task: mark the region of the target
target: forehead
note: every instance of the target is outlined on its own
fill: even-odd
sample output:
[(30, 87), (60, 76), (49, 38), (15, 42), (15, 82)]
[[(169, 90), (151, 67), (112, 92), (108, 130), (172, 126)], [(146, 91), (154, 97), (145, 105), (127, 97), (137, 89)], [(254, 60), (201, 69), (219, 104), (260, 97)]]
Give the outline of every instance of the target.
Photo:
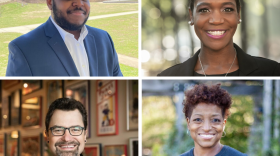
[(196, 104), (198, 105), (193, 109), (192, 116), (198, 114), (207, 116), (211, 115), (210, 116), (214, 114), (218, 114), (222, 116), (222, 112), (221, 108), (214, 104), (198, 103), (200, 104)]
[(236, 5), (236, 0), (194, 0), (194, 7), (195, 7), (200, 4), (202, 3), (217, 4), (221, 4), (225, 3), (230, 2)]
[(77, 125), (84, 126), (82, 116), (78, 109), (71, 111), (55, 110), (51, 119), (49, 127), (51, 127), (55, 125), (59, 126), (68, 127), (75, 125)]

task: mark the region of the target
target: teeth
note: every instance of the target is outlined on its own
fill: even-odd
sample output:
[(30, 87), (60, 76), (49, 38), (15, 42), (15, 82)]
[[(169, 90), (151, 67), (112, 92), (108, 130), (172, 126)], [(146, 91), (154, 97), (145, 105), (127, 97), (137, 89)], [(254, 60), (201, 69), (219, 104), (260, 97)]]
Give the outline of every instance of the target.
[(215, 135), (205, 135), (201, 134), (199, 135), (205, 138), (211, 138)]
[(60, 146), (63, 148), (73, 148), (75, 146)]
[(224, 31), (207, 31), (209, 34), (214, 35), (222, 35), (226, 32)]

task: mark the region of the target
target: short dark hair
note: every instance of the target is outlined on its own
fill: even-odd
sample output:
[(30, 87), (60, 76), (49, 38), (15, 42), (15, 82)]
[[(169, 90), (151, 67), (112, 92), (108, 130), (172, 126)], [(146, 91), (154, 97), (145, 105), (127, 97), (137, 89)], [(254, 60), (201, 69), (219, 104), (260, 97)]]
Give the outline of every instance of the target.
[(85, 108), (83, 104), (80, 102), (74, 99), (64, 98), (60, 98), (51, 103), (53, 104), (51, 104), (49, 107), (49, 109), (47, 113), (45, 122), (46, 130), (48, 133), (50, 121), (53, 114), (55, 110), (72, 111), (76, 109), (78, 109), (82, 116), (85, 130), (87, 129), (87, 113)]
[[(193, 12), (195, 0), (189, 0), (188, 3), (188, 5), (191, 10), (191, 12)], [(240, 9), (241, 5), (240, 0), (235, 0), (237, 9), (237, 12), (240, 13)]]
[(213, 104), (218, 106), (222, 111), (222, 115), (224, 119), (225, 116), (228, 117), (230, 113), (229, 110), (230, 106), (231, 108), (232, 100), (230, 94), (225, 90), (220, 87), (220, 84), (209, 86), (208, 86), (204, 84), (198, 84), (200, 85), (195, 85), (192, 89), (185, 92), (185, 99), (183, 103), (184, 106), (183, 111), (185, 115), (186, 118), (190, 118), (192, 114), (193, 109), (200, 103)]

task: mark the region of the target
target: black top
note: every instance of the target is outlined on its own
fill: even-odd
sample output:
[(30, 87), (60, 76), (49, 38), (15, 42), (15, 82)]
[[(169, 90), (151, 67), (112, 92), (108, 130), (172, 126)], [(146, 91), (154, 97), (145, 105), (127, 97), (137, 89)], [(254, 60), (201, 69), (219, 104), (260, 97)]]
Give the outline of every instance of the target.
[[(239, 76), (239, 69), (233, 72), (229, 73), (228, 72), (227, 76)], [(225, 74), (221, 74), (209, 75), (205, 74), (207, 75), (206, 76), (225, 76), (226, 74), (225, 72)], [(198, 73), (194, 71), (194, 76), (205, 76), (205, 75), (201, 74)]]
[[(247, 154), (242, 153), (228, 146), (224, 145), (224, 146), (220, 152), (216, 155), (214, 156), (247, 156)], [(193, 148), (187, 152), (180, 155), (181, 156), (194, 156), (194, 148)]]
[[(234, 45), (235, 49), (236, 49), (239, 67), (239, 71), (238, 76), (280, 76), (280, 63), (265, 58), (259, 57), (255, 57), (247, 54), (239, 47), (235, 44)], [(157, 75), (160, 76), (195, 76), (193, 72), (198, 59), (198, 54), (200, 53), (200, 49), (199, 51), (195, 53), (193, 57), (190, 58), (186, 61), (182, 63), (173, 66), (165, 70), (159, 74)]]

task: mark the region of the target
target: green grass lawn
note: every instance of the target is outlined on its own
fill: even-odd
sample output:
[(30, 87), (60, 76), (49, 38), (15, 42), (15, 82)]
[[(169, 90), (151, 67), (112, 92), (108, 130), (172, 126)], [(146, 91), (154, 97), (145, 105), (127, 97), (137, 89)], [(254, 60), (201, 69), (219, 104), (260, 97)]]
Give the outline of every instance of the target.
[[(138, 14), (132, 14), (128, 15), (92, 20), (87, 22), (87, 26), (88, 25), (102, 29), (107, 31), (111, 36), (114, 42), (117, 53), (133, 57), (138, 58)], [(6, 5), (0, 5), (0, 28), (26, 25), (44, 23), (50, 15), (50, 11), (48, 9), (46, 4), (30, 4), (22, 6), (21, 7), (21, 3), (12, 2), (14, 3), (4, 4)], [(91, 12), (90, 16), (117, 13), (121, 12), (134, 11), (138, 10), (138, 4), (136, 3), (131, 4), (125, 3), (103, 3), (91, 2)], [(4, 76), (6, 72), (6, 68), (8, 59), (8, 42), (23, 34), (15, 33), (0, 33), (0, 76)], [(122, 64), (120, 64), (121, 69), (124, 76), (138, 76), (138, 69)]]
[(138, 68), (134, 68), (129, 66), (123, 65), (125, 64), (120, 64), (120, 68), (122, 72), (123, 75), (127, 77), (134, 77), (138, 75)]
[(5, 76), (7, 64), (8, 62), (8, 45), (10, 41), (18, 37), (19, 36), (23, 35), (19, 33), (0, 33), (0, 76)]
[[(46, 4), (33, 4), (29, 3), (26, 5), (22, 6), (21, 3), (13, 2), (14, 3), (10, 3), (3, 5), (0, 6), (0, 28), (19, 26), (43, 23), (47, 20), (51, 13)], [(109, 3), (91, 2), (90, 5), (91, 5), (91, 9), (90, 16), (118, 13), (120, 12), (137, 11), (138, 9), (138, 3)]]
[(131, 15), (127, 15), (112, 17), (95, 20), (91, 20), (86, 23), (87, 25), (102, 29), (107, 31), (111, 36), (115, 46), (117, 53), (133, 57), (138, 58), (138, 14), (129, 14)]

